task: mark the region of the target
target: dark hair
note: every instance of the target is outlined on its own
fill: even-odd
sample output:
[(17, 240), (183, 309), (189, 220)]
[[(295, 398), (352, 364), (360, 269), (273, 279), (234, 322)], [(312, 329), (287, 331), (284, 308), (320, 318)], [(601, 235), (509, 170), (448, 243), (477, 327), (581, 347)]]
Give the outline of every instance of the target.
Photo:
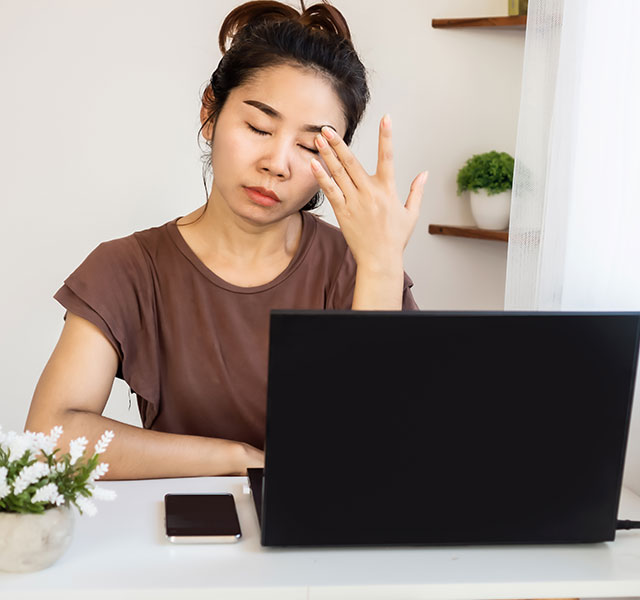
[[(305, 9), (303, 0), (301, 2), (302, 14), (290, 6), (274, 0), (253, 0), (236, 7), (226, 17), (221, 26), (218, 41), (222, 57), (202, 96), (202, 103), (209, 116), (198, 132), (198, 139), (203, 129), (213, 120), (211, 139), (205, 139), (209, 150), (203, 157), (203, 180), (208, 201), (209, 193), (206, 182), (206, 170), (211, 167), (211, 149), (217, 119), (231, 90), (248, 82), (262, 69), (283, 65), (312, 70), (327, 78), (340, 100), (347, 125), (344, 141), (349, 145), (370, 98), (365, 69), (354, 48), (347, 23), (340, 11), (323, 0)], [(311, 210), (321, 204), (323, 195), (319, 191), (301, 210)], [(228, 49), (227, 40), (232, 40)]]

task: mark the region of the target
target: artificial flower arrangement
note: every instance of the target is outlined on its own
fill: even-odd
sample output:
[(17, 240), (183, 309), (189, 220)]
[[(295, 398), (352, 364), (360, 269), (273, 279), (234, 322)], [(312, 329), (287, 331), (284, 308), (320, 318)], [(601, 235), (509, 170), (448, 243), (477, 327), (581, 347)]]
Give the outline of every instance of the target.
[(68, 506), (75, 505), (81, 514), (96, 515), (97, 508), (90, 498), (105, 500), (115, 500), (116, 493), (95, 485), (95, 481), (107, 473), (108, 463), (98, 463), (100, 455), (105, 452), (114, 436), (112, 431), (106, 430), (94, 447), (95, 453), (90, 457), (84, 457), (88, 441), (84, 436), (71, 440), (68, 453), (56, 456), (60, 449), (55, 447), (63, 431), (62, 426), (55, 426), (48, 435), (27, 431), (21, 434), (11, 431), (4, 433), (0, 426), (0, 512), (25, 513), (42, 513), (48, 509), (58, 507), (64, 504)]

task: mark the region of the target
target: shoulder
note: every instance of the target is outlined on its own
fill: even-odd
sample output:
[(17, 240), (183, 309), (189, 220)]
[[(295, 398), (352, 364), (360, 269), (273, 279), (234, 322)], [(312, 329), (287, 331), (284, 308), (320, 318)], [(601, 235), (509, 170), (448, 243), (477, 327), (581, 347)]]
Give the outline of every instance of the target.
[(176, 219), (160, 225), (134, 232), (130, 237), (137, 242), (140, 251), (152, 256), (156, 255), (161, 248), (170, 242), (170, 238), (169, 227), (175, 227)]
[(97, 277), (102, 276), (106, 278), (120, 280), (134, 274), (144, 271), (145, 260), (139, 244), (134, 233), (123, 237), (101, 242), (84, 260), (79, 269), (85, 272), (90, 271)]
[(132, 233), (128, 235), (101, 242), (89, 253), (81, 264), (69, 277), (66, 282), (75, 281), (81, 285), (90, 283), (101, 288), (100, 280), (104, 286), (129, 282), (148, 283), (153, 262), (158, 248), (163, 242), (165, 235), (166, 224)]
[(148, 257), (155, 255), (159, 247), (166, 243), (167, 237), (167, 223), (137, 231), (125, 236), (101, 242), (89, 256), (93, 256), (95, 260), (113, 263), (134, 265), (144, 263)]

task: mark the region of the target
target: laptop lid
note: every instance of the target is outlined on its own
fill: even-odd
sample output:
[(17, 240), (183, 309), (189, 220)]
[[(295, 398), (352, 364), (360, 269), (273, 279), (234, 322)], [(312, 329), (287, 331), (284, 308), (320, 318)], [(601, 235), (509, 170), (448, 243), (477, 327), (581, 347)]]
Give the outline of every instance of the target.
[(280, 311), (271, 312), (268, 392), (261, 539), (263, 545), (484, 544), (594, 542), (614, 539), (636, 369), (640, 326), (640, 313)]

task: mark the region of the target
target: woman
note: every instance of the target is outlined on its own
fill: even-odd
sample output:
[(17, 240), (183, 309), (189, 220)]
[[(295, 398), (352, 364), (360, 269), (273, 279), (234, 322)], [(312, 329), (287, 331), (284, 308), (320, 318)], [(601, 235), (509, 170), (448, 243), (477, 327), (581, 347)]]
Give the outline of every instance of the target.
[[(415, 178), (405, 206), (397, 198), (394, 179), (390, 122), (381, 120), (377, 172), (370, 177), (348, 147), (369, 98), (365, 71), (351, 43), (348, 25), (339, 11), (326, 3), (297, 10), (276, 1), (247, 2), (230, 12), (222, 25), (218, 40), (223, 56), (202, 98), (201, 132), (207, 141), (214, 178), (206, 203), (185, 217), (99, 245), (65, 281), (54, 297), (67, 309), (62, 334), (35, 390), (25, 429), (45, 432), (58, 423), (65, 428), (61, 444), (80, 435), (97, 437), (106, 427), (116, 434), (106, 456), (111, 468), (107, 478), (124, 479), (242, 474), (251, 466), (263, 465), (269, 311), (274, 308), (313, 309), (417, 309), (401, 259), (416, 222), (426, 173)], [(137, 395), (143, 430), (101, 416), (116, 376), (125, 380)], [(319, 204), (320, 189), (329, 199), (341, 228), (334, 228), (307, 211)]]

